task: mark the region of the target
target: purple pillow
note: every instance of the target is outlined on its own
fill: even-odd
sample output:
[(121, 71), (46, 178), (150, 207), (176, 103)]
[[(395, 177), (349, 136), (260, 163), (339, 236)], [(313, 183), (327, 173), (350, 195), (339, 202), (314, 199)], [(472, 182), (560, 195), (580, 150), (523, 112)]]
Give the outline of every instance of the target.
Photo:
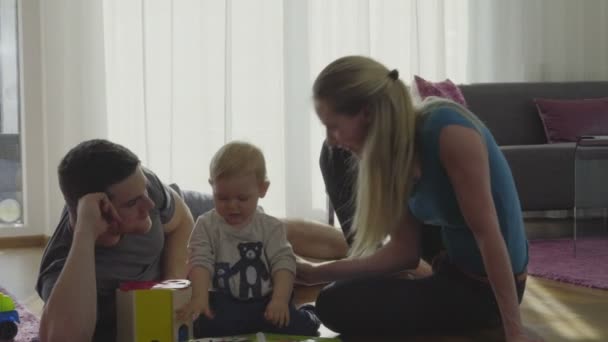
[(458, 86), (456, 85), (449, 79), (439, 82), (432, 82), (415, 75), (414, 78), (414, 93), (416, 91), (422, 101), (427, 97), (434, 96), (445, 98), (460, 104), (465, 107), (467, 106), (464, 96)]
[(546, 136), (549, 143), (564, 142), (575, 142), (580, 135), (608, 135), (608, 98), (587, 99), (577, 100), (560, 100), (536, 98), (535, 101), (539, 114), (544, 126)]

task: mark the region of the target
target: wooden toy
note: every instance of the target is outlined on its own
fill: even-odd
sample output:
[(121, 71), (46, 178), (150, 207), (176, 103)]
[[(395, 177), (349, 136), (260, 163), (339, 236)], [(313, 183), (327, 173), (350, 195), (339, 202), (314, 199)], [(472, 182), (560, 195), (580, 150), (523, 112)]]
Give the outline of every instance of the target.
[(133, 282), (123, 283), (116, 291), (117, 325), (117, 342), (174, 342), (189, 341), (192, 337), (192, 321), (185, 322), (177, 321), (175, 311), (190, 301), (192, 290), (189, 280), (169, 280), (161, 282)]

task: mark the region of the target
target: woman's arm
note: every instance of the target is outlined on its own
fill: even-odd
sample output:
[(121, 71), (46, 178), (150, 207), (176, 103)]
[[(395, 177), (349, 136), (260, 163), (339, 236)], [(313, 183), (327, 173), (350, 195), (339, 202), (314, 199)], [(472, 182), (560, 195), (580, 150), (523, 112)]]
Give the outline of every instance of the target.
[(408, 269), (415, 269), (418, 265), (420, 260), (418, 243), (420, 226), (417, 220), (408, 212), (392, 235), (390, 241), (374, 253), (365, 257), (345, 259), (314, 264), (300, 259), (297, 266), (297, 276), (299, 281), (308, 284), (315, 284), (361, 277), (389, 274)]
[(440, 154), (441, 160), (454, 189), (461, 211), (477, 242), (490, 283), (496, 296), (504, 326), (505, 333), (508, 341), (523, 335), (523, 331), (511, 262), (501, 232), (491, 190), (489, 164), (487, 150), (478, 132), (470, 128), (454, 125), (443, 128), (440, 137)]

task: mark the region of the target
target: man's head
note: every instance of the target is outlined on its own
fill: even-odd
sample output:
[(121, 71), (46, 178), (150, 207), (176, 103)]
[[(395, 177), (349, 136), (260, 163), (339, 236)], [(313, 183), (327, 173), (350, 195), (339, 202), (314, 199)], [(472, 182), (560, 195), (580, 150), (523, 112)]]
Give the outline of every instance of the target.
[(214, 156), (211, 162), (209, 182), (213, 189), (215, 208), (228, 224), (235, 226), (241, 226), (249, 221), (253, 214), (257, 209), (258, 199), (264, 197), (269, 185), (267, 178), (264, 156), (260, 149), (248, 143), (240, 142), (232, 142), (223, 146)]
[(117, 243), (121, 235), (127, 233), (145, 233), (150, 229), (151, 223), (149, 216), (149, 211), (154, 205), (147, 193), (147, 180), (140, 166), (140, 162), (137, 156), (125, 147), (103, 139), (96, 139), (83, 142), (71, 149), (62, 160), (58, 168), (59, 184), (73, 221), (77, 220), (76, 213), (79, 199), (86, 194), (100, 192), (106, 193), (111, 201), (122, 221), (116, 232), (109, 232), (99, 238), (100, 242), (107, 244)]

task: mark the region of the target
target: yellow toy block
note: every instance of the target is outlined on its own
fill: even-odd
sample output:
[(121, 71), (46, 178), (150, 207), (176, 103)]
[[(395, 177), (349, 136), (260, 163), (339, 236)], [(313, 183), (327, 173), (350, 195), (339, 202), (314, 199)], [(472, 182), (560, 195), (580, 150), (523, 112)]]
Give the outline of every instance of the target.
[(117, 342), (174, 342), (189, 341), (192, 337), (192, 321), (183, 322), (177, 320), (175, 311), (190, 301), (192, 290), (189, 280), (169, 280), (162, 282), (131, 282), (122, 284), (116, 291), (117, 323)]

